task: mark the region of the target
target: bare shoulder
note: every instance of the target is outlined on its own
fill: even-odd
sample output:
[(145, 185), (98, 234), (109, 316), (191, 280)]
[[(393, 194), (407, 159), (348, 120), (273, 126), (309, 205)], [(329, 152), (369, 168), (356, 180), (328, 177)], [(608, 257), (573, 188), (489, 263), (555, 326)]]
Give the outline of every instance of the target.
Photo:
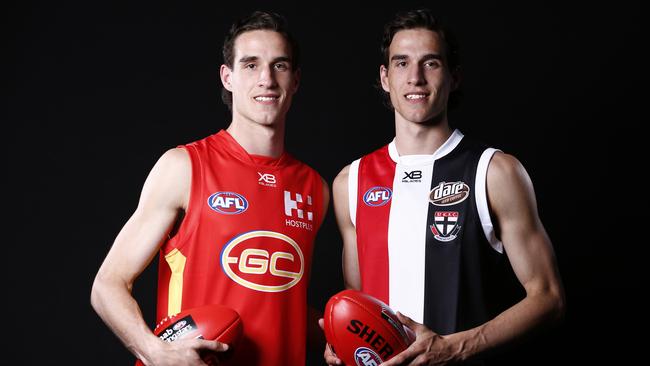
[(167, 150), (159, 159), (158, 163), (170, 169), (188, 169), (191, 167), (191, 163), (189, 155), (186, 149), (177, 147)]
[(347, 189), (347, 185), (350, 167), (350, 165), (347, 165), (339, 172), (335, 178), (333, 183), (333, 187), (334, 191), (336, 191), (343, 188)]
[(188, 200), (191, 181), (191, 161), (188, 152), (182, 148), (174, 148), (166, 151), (158, 160), (149, 174), (145, 183), (141, 197), (141, 203), (155, 201), (161, 203), (167, 203), (175, 207), (186, 208)]
[(528, 179), (528, 175), (521, 162), (517, 158), (512, 155), (501, 152), (496, 152), (490, 162), (488, 169), (488, 180), (495, 180), (501, 183), (505, 183), (509, 181), (522, 179), (523, 178)]
[(498, 215), (503, 214), (513, 217), (520, 217), (525, 212), (532, 214), (536, 211), (535, 195), (532, 182), (529, 176), (521, 162), (514, 156), (497, 151), (490, 162), (487, 173), (487, 190), (490, 206)]

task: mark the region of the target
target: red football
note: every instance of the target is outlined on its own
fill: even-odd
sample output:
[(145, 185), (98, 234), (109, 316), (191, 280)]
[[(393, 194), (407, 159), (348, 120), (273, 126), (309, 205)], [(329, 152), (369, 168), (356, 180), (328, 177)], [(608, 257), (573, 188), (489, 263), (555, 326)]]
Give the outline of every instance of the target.
[(326, 305), (324, 317), (324, 328), (327, 341), (332, 347), (337, 356), (347, 365), (378, 365), (382, 362), (386, 361), (406, 349), (412, 342), (412, 338), (407, 335), (406, 330), (398, 319), (394, 311), (381, 301), (367, 294), (353, 290), (344, 290), (331, 297)]
[[(165, 318), (161, 320), (154, 330), (154, 334), (164, 341), (171, 342), (182, 339), (192, 339), (199, 338), (209, 340), (215, 340), (230, 345), (229, 352), (241, 337), (243, 329), (241, 319), (238, 313), (233, 309), (225, 306), (217, 305), (207, 305), (182, 311), (174, 315)], [(143, 365), (139, 359), (135, 366)]]

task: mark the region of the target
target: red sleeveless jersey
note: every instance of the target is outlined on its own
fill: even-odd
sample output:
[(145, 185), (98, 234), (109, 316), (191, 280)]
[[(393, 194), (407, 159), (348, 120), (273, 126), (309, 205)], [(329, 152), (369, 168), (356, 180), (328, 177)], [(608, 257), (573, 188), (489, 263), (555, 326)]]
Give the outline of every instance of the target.
[(184, 146), (191, 158), (192, 170), (191, 194), (187, 212), (177, 233), (161, 247), (158, 286), (157, 319), (191, 308), (207, 304), (220, 304), (234, 308), (243, 319), (244, 336), (226, 365), (304, 365), (306, 340), (306, 293), (314, 239), (323, 215), (322, 180), (316, 171), (285, 153), (277, 159), (250, 155), (223, 129), (217, 134)]

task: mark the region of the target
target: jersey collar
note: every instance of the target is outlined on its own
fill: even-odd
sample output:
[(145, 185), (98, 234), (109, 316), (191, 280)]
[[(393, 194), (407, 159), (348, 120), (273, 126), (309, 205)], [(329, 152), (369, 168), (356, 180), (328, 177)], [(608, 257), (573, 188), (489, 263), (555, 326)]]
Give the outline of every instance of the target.
[(392, 160), (398, 164), (403, 165), (410, 166), (431, 164), (436, 160), (445, 156), (455, 149), (456, 147), (461, 141), (464, 136), (458, 129), (455, 129), (448, 139), (432, 154), (412, 155), (402, 155), (400, 156), (397, 150), (394, 138), (388, 146), (389, 154)]

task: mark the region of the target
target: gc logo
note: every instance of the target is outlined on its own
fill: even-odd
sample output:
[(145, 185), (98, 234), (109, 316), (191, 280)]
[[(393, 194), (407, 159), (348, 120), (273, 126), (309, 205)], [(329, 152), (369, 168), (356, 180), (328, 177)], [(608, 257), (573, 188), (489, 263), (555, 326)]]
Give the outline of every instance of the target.
[(271, 231), (258, 230), (245, 233), (234, 238), (224, 246), (221, 255), (221, 267), (225, 274), (234, 281), (243, 286), (254, 290), (266, 292), (279, 292), (287, 290), (299, 282), (304, 272), (304, 257), (299, 245), (292, 239), (286, 235)]

